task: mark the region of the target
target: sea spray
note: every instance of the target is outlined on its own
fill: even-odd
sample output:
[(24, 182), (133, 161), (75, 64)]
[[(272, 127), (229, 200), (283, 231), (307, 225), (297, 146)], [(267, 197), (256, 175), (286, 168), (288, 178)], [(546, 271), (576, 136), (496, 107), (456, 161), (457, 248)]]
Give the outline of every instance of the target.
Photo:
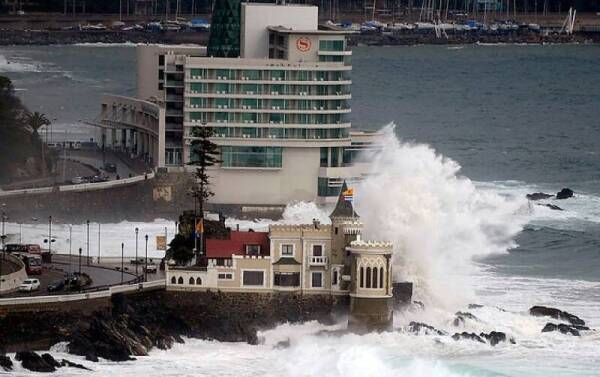
[(513, 240), (526, 221), (524, 217), (515, 214), (518, 208), (524, 205), (525, 199), (514, 198), (510, 199), (493, 193), (478, 190), (468, 178), (459, 175), (460, 169), (459, 163), (438, 154), (428, 145), (401, 142), (394, 134), (395, 124), (390, 124), (382, 129), (384, 135), (382, 149), (365, 157), (370, 161), (369, 176), (356, 186), (356, 206), (365, 227), (363, 238), (392, 241), (395, 245), (394, 258), (396, 280), (414, 281), (417, 297), (428, 304), (450, 309), (459, 307), (474, 298), (474, 289), (470, 286), (469, 277), (474, 270), (473, 258), (501, 252), (515, 246)]

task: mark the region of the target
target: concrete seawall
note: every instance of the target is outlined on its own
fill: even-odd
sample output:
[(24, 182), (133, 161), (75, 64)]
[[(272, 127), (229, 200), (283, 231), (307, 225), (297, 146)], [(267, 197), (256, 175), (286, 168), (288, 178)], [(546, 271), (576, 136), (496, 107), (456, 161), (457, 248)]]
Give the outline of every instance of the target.
[(1, 281), (0, 288), (0, 294), (11, 292), (17, 290), (19, 286), (27, 277), (25, 266), (22, 261), (17, 258), (13, 256), (8, 254), (0, 253), (0, 258), (2, 258), (3, 270), (9, 270), (6, 268), (6, 264), (10, 264), (13, 268), (10, 269), (15, 271), (5, 275), (0, 276)]

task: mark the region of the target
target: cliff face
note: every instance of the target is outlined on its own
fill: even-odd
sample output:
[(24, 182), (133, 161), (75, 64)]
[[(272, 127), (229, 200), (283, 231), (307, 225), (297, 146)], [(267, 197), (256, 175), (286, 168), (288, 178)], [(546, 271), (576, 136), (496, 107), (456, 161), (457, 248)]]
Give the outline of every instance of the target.
[(174, 342), (182, 342), (182, 336), (223, 341), (241, 341), (257, 344), (257, 330), (273, 327), (280, 323), (314, 320), (332, 323), (334, 314), (345, 309), (346, 304), (333, 296), (278, 294), (199, 292), (189, 293), (160, 291), (126, 296), (117, 294), (109, 301), (96, 300), (78, 304), (64, 304), (60, 306), (43, 306), (0, 312), (0, 349), (9, 352), (46, 349), (57, 342), (70, 341), (69, 352), (84, 356), (90, 360), (96, 360), (100, 357), (116, 361), (128, 360), (133, 356), (145, 355), (151, 348), (169, 349)]

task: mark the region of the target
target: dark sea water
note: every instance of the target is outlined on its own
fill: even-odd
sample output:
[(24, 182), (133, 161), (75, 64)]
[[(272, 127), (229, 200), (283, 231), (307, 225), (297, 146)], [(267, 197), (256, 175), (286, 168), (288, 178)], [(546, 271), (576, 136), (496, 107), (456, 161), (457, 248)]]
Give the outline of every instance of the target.
[[(460, 175), (470, 178), (481, 191), (495, 193), (507, 198), (523, 198), (527, 193), (539, 191), (554, 193), (567, 186), (577, 193), (573, 199), (542, 201), (560, 206), (565, 211), (554, 211), (531, 202), (521, 210), (529, 219), (515, 239), (515, 247), (505, 253), (490, 255), (476, 260), (481, 272), (473, 277), (479, 294), (486, 303), (521, 313), (535, 303), (560, 306), (581, 315), (593, 326), (600, 327), (600, 46), (561, 45), (541, 46), (500, 45), (494, 46), (470, 46), (358, 47), (353, 50), (353, 127), (375, 130), (393, 121), (396, 125), (396, 133), (403, 141), (428, 144), (440, 154), (461, 164)], [(384, 354), (386, 369), (376, 369), (378, 375), (597, 375), (600, 368), (599, 336), (595, 334), (578, 339), (556, 336), (540, 338), (539, 327), (543, 322), (533, 322), (529, 317), (484, 310), (475, 314), (493, 322), (519, 339), (515, 348), (483, 351), (459, 343), (440, 349), (437, 343), (389, 336), (345, 339), (343, 357), (374, 363)], [(13, 79), (21, 97), (31, 109), (41, 111), (56, 119), (54, 128), (57, 135), (66, 130), (80, 138), (97, 137), (94, 130), (79, 124), (80, 119), (94, 119), (99, 111), (99, 97), (105, 92), (126, 95), (135, 95), (135, 49), (131, 46), (92, 46), (8, 47), (0, 49), (0, 73)], [(253, 355), (252, 348), (221, 345), (223, 363), (231, 363), (231, 375), (268, 374), (271, 360), (280, 357), (267, 352), (257, 360), (257, 369), (247, 369), (223, 355)], [(123, 373), (141, 375), (153, 370), (152, 360), (160, 360), (173, 368), (195, 367), (193, 356), (178, 365), (171, 354), (161, 353)], [(339, 344), (318, 341), (310, 345), (317, 353), (337, 355)], [(195, 355), (198, 351), (212, 356), (213, 346), (201, 342), (179, 352)], [(307, 348), (294, 349), (294, 358), (315, 359)], [(285, 328), (276, 333), (292, 337), (310, 330)], [(326, 371), (316, 362), (302, 366), (317, 374)], [(370, 346), (365, 352), (373, 357), (364, 360), (351, 352)], [(285, 366), (270, 374), (313, 375), (292, 372)], [(358, 369), (346, 374), (371, 375)], [(335, 376), (345, 373), (338, 362)], [(327, 360), (323, 368), (333, 365), (337, 360)], [(105, 373), (116, 373), (108, 364)], [(399, 354), (398, 349), (416, 350)]]

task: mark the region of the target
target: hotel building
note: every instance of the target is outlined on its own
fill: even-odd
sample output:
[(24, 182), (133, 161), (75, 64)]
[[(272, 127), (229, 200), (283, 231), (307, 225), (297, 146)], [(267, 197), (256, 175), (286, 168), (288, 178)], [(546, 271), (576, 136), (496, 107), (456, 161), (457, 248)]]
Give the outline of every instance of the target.
[[(207, 56), (207, 49), (202, 47), (138, 46), (138, 98), (155, 103), (164, 110), (164, 120), (160, 120), (156, 139), (151, 137), (149, 150), (156, 151), (149, 158), (158, 169), (173, 172), (193, 172), (191, 144), (194, 127), (212, 127), (216, 133), (212, 141), (220, 146), (222, 163), (210, 170), (215, 197), (210, 202), (221, 204), (284, 205), (295, 200), (326, 202), (335, 200), (343, 181), (361, 179), (366, 172), (366, 165), (355, 161), (357, 153), (365, 149), (376, 148), (381, 134), (352, 131), (349, 118), (351, 93), (351, 52), (347, 46), (345, 30), (319, 29), (317, 7), (304, 5), (280, 5), (242, 2), (240, 12), (239, 58)], [(123, 113), (111, 97), (107, 97), (100, 123), (118, 123), (113, 115)], [(133, 136), (128, 140), (125, 130), (124, 142), (116, 142), (120, 146), (141, 153)]]

